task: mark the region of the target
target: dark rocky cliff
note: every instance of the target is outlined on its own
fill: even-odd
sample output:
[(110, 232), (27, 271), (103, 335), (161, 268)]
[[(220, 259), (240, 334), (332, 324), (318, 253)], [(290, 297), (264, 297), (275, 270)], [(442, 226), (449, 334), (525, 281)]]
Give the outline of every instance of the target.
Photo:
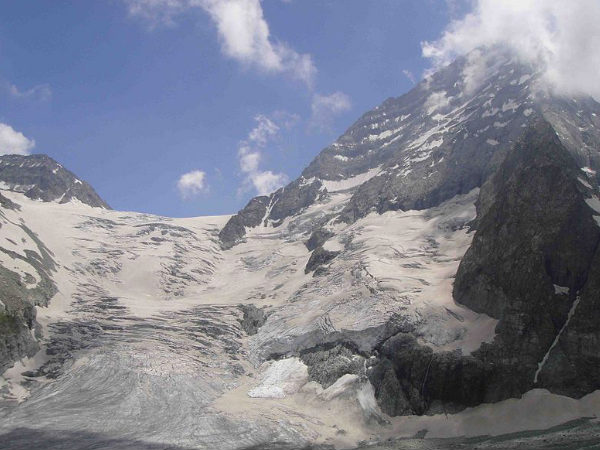
[(529, 128), (509, 153), (497, 172), (481, 189), (473, 242), (460, 264), (454, 286), (455, 301), (499, 319), (494, 340), (466, 357), (459, 352), (437, 352), (419, 344), (410, 333), (400, 333), (380, 345), (380, 356), (368, 373), (382, 409), (391, 415), (447, 411), (517, 396), (533, 388), (546, 388), (552, 392), (579, 397), (600, 388), (600, 356), (597, 345), (600, 338), (599, 316), (600, 306), (599, 261), (600, 226), (597, 212), (590, 206), (599, 195), (595, 178), (582, 172), (549, 123), (539, 119)]

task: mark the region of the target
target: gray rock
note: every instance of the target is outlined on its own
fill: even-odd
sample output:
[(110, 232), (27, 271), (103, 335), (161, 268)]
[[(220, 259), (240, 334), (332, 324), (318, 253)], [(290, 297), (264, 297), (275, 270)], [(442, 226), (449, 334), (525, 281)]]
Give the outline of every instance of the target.
[(310, 273), (332, 261), (340, 252), (335, 251), (331, 251), (325, 250), (322, 246), (318, 246), (312, 253), (306, 265), (305, 269), (305, 273)]
[[(457, 410), (464, 407), (516, 397), (533, 388), (545, 388), (553, 392), (574, 396), (581, 396), (600, 388), (600, 357), (595, 349), (600, 337), (597, 327), (600, 293), (598, 285), (600, 228), (594, 219), (594, 212), (585, 201), (595, 191), (579, 181), (581, 173), (572, 155), (561, 142), (549, 123), (540, 119), (534, 123), (509, 153), (496, 173), (481, 190), (478, 210), (477, 229), (471, 246), (462, 260), (454, 284), (455, 301), (499, 319), (495, 340), (466, 357), (459, 352), (436, 352), (418, 343), (411, 333), (400, 333), (381, 344), (379, 360), (368, 373), (382, 409), (389, 414), (418, 414)], [(569, 287), (569, 295), (555, 291), (554, 285)]]
[(246, 227), (255, 227), (259, 225), (266, 214), (269, 197), (263, 196), (254, 198), (247, 204), (245, 208), (231, 218), (219, 234), (222, 249), (229, 249), (241, 241), (246, 233)]
[(249, 335), (255, 335), (260, 327), (264, 324), (268, 317), (268, 313), (266, 312), (265, 308), (258, 308), (254, 305), (241, 304), (239, 307), (243, 314), (240, 324), (243, 330)]
[(357, 350), (346, 344), (343, 343), (339, 344), (332, 344), (319, 346), (302, 352), (299, 356), (308, 367), (308, 372), (310, 381), (316, 381), (324, 388), (331, 386), (337, 379), (346, 374), (365, 375), (365, 358)]
[(48, 202), (53, 201), (65, 203), (75, 199), (94, 207), (110, 209), (107, 203), (101, 199), (92, 187), (84, 181), (79, 179), (71, 172), (46, 155), (38, 154), (25, 156), (19, 155), (0, 155), (0, 180), (8, 189), (23, 193), (29, 198)]
[(335, 235), (333, 232), (319, 228), (312, 232), (311, 237), (304, 243), (309, 251), (312, 251), (321, 246), (331, 237)]

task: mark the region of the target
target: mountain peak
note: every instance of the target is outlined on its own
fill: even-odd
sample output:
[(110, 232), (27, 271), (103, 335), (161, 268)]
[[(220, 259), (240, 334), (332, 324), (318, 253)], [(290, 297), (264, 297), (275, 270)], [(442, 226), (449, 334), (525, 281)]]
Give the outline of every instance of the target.
[(44, 154), (24, 155), (0, 155), (0, 188), (25, 194), (28, 198), (51, 202), (66, 203), (74, 199), (78, 200), (90, 206), (111, 209), (108, 205), (87, 182), (79, 179), (74, 174), (50, 157)]
[[(373, 211), (380, 213), (391, 210), (425, 209), (481, 186), (500, 164), (509, 148), (515, 143), (529, 124), (541, 117), (548, 121), (580, 167), (588, 167), (600, 174), (600, 105), (591, 98), (562, 98), (549, 92), (533, 67), (523, 64), (501, 49), (477, 49), (431, 75), (401, 97), (390, 98), (358, 119), (343, 135), (319, 154), (302, 173), (301, 177), (272, 194), (262, 208), (264, 219), (261, 223), (277, 226), (287, 217), (297, 214), (304, 208), (329, 196), (343, 193), (347, 195), (336, 219), (349, 224)], [(243, 239), (246, 229), (226, 227), (221, 237), (225, 249)], [(234, 217), (236, 224), (247, 222), (249, 229), (257, 225)], [(238, 215), (246, 215), (245, 208)]]

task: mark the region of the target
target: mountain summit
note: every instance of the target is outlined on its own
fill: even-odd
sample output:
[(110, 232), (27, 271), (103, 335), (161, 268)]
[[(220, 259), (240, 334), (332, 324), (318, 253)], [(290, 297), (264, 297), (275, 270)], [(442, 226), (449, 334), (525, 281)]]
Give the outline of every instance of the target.
[(255, 198), (229, 222), (220, 235), (223, 248), (229, 248), (241, 240), (248, 230), (262, 223), (269, 223), (276, 227), (286, 218), (296, 214), (328, 194), (344, 190), (352, 194), (341, 210), (336, 213), (336, 220), (351, 223), (373, 211), (380, 213), (391, 210), (425, 209), (481, 186), (499, 165), (506, 153), (532, 121), (540, 117), (551, 123), (566, 147), (580, 167), (590, 169), (600, 181), (600, 106), (591, 98), (567, 98), (554, 95), (545, 87), (540, 74), (532, 67), (521, 63), (502, 50), (496, 48), (489, 50), (477, 50), (463, 57), (424, 80), (404, 96), (389, 99), (365, 114), (330, 146), (326, 148), (312, 161), (299, 178), (269, 196)]
[(108, 209), (110, 208), (106, 202), (102, 200), (92, 187), (86, 182), (77, 178), (74, 174), (45, 154), (37, 154), (28, 156), (14, 155), (0, 155), (0, 185), (3, 189), (23, 193), (31, 199), (37, 199), (48, 202), (53, 201), (60, 203), (66, 203), (74, 200), (78, 200), (90, 206)]

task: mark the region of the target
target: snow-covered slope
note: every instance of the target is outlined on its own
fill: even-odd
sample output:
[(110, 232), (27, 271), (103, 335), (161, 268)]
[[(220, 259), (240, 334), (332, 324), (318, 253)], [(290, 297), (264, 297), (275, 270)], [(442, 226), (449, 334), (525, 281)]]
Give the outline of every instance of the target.
[[(103, 449), (126, 444), (150, 449), (153, 444), (179, 445), (186, 448), (240, 448), (271, 442), (324, 442), (350, 446), (364, 439), (409, 436), (425, 428), (434, 436), (475, 435), (546, 427), (598, 411), (595, 397), (587, 397), (579, 406), (524, 422), (495, 423), (494, 419), (519, 410), (523, 404), (568, 404), (568, 400), (537, 390), (522, 401), (475, 409), (447, 418), (386, 418), (377, 405), (372, 388), (364, 373), (375, 344), (401, 330), (413, 329), (420, 340), (438, 350), (461, 349), (467, 354), (494, 337), (495, 320), (453, 303), (450, 286), (459, 260), (472, 240), (464, 224), (473, 218), (477, 190), (429, 210), (371, 214), (349, 226), (339, 225), (335, 238), (325, 247), (339, 253), (320, 277), (304, 271), (310, 255), (304, 244), (307, 229), (315, 218), (338, 210), (346, 193), (332, 196), (279, 227), (255, 228), (245, 244), (221, 252), (216, 235), (228, 217), (175, 219), (105, 210), (73, 202), (63, 205), (33, 201), (18, 193), (2, 193), (21, 208), (4, 212), (8, 221), (26, 223), (39, 241), (44, 243), (56, 264), (51, 275), (59, 290), (46, 307), (37, 307), (43, 350), (21, 361), (4, 374), (1, 433), (25, 427), (30, 449), (44, 436), (74, 432)], [(362, 351), (346, 357), (360, 370), (354, 375), (315, 374), (315, 355), (299, 352), (326, 342), (340, 341)], [(244, 311), (238, 304), (266, 307), (271, 315), (257, 333), (249, 336), (244, 328)], [(22, 279), (41, 279), (34, 266), (20, 267)], [(339, 368), (341, 359), (332, 352), (327, 364)], [(269, 358), (276, 354), (289, 356), (272, 363)], [(52, 217), (56, 226), (46, 227), (47, 217)], [(479, 414), (490, 419), (473, 422)]]
[[(18, 170), (13, 168), (13, 184), (0, 192), (1, 301), (0, 336), (19, 336), (3, 347), (4, 372), (0, 389), (0, 446), (10, 448), (300, 448), (307, 443), (352, 448), (360, 442), (419, 436), (447, 438), (537, 430), (600, 414), (597, 298), (600, 291), (598, 156), (600, 105), (586, 99), (555, 99), (535, 86), (536, 74), (498, 52), (484, 59), (486, 76), (470, 80), (469, 59), (458, 61), (399, 99), (391, 99), (362, 117), (344, 136), (322, 152), (295, 182), (270, 196), (258, 197), (236, 216), (175, 219), (94, 207), (77, 197), (42, 199), (17, 186)], [(587, 440), (597, 425), (578, 422), (572, 438)], [(535, 439), (535, 432), (502, 440)]]

